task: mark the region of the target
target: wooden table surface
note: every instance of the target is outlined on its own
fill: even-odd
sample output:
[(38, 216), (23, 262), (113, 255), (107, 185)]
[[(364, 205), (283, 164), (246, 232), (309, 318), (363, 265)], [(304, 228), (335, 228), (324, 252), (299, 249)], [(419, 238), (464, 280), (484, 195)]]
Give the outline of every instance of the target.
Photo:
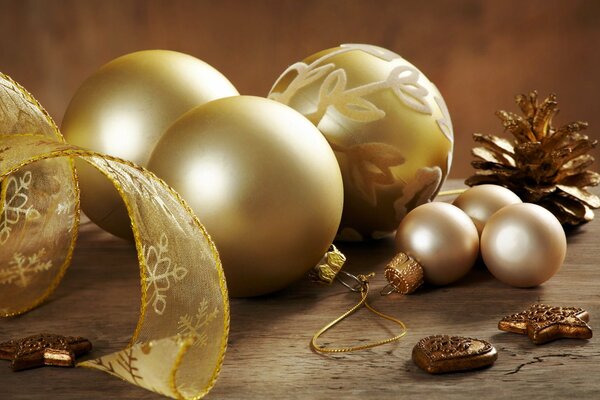
[[(384, 283), (383, 266), (394, 253), (391, 240), (359, 245), (340, 244), (348, 258), (347, 271), (354, 273), (376, 271), (377, 275), (373, 282), (372, 304), (378, 309), (402, 319), (408, 325), (408, 334), (398, 342), (355, 353), (323, 356), (309, 350), (309, 340), (314, 332), (357, 301), (357, 296), (338, 284), (326, 288), (313, 284), (306, 279), (275, 295), (252, 299), (233, 299), (231, 303), (231, 328), (229, 346), (220, 377), (206, 399), (308, 398), (312, 399), (353, 398), (385, 399), (398, 398), (446, 399), (479, 397), (496, 398), (598, 398), (600, 389), (600, 343), (597, 335), (591, 340), (560, 340), (536, 347), (527, 337), (498, 331), (497, 322), (504, 315), (520, 311), (537, 301), (558, 305), (583, 307), (591, 313), (591, 328), (597, 328), (600, 315), (599, 216), (596, 220), (568, 234), (568, 251), (566, 261), (557, 275), (540, 287), (529, 289), (512, 288), (497, 281), (480, 265), (461, 281), (449, 287), (424, 289), (413, 295), (380, 297), (377, 292)], [(61, 286), (45, 305), (21, 317), (0, 320), (0, 340), (45, 331), (84, 336), (93, 341), (95, 349), (88, 359), (119, 350), (127, 343), (136, 323), (139, 303), (138, 267), (133, 246), (102, 231), (91, 223), (83, 223), (73, 262)], [(6, 364), (0, 371), (0, 399), (158, 399), (162, 397), (98, 371), (82, 368), (69, 369), (45, 368), (13, 373)], [(494, 366), (483, 370), (439, 376), (428, 375), (416, 367), (410, 359), (412, 347), (419, 339), (430, 334), (451, 334), (475, 337), (490, 341), (497, 347), (499, 356)], [(363, 310), (325, 337), (324, 341), (336, 344), (362, 342), (389, 336), (396, 327)], [(446, 187), (456, 187), (461, 182), (451, 181)]]

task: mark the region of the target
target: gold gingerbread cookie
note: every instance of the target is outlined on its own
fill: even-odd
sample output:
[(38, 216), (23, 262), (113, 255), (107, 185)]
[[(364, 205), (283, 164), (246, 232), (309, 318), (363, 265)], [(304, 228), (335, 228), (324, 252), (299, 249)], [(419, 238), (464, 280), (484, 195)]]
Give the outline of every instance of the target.
[(496, 349), (488, 342), (478, 339), (463, 337), (443, 335), (436, 335), (423, 338), (413, 347), (412, 358), (416, 365), (427, 372), (432, 374), (436, 374), (470, 370), (492, 365), (498, 357)]
[(573, 307), (554, 307), (543, 304), (534, 304), (524, 311), (504, 317), (498, 324), (499, 330), (523, 334), (527, 334), (534, 344), (541, 344), (561, 338), (588, 339), (592, 338), (592, 328), (588, 325), (589, 317), (589, 313), (581, 308)]
[(18, 371), (26, 369), (40, 367), (46, 365), (54, 366), (71, 367), (75, 366), (75, 358), (88, 352), (92, 349), (92, 345), (90, 341), (84, 338), (76, 337), (63, 336), (52, 334), (40, 334), (17, 340), (11, 340), (0, 344), (0, 359), (10, 360), (13, 371)]

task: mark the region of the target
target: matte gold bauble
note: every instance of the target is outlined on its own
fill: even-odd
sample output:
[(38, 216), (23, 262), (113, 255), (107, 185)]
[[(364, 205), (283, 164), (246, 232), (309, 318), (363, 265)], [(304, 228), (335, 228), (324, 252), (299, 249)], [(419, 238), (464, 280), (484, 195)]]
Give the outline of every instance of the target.
[(453, 145), (453, 130), (447, 108), (439, 91), (419, 70), (398, 55), (380, 47), (358, 44), (348, 44), (320, 52), (290, 66), (277, 81), (269, 94), (270, 98), (288, 105), (302, 113), (319, 128), (335, 152), (343, 175), (345, 195), (344, 211), (338, 238), (344, 240), (358, 240), (381, 237), (395, 230), (402, 218), (413, 208), (430, 200), (436, 195), (450, 168)]
[[(173, 51), (149, 50), (129, 54), (118, 58), (105, 65), (87, 79), (76, 92), (68, 107), (62, 123), (62, 132), (69, 143), (132, 161), (139, 165), (145, 166), (154, 147), (163, 132), (181, 115), (192, 108), (218, 98), (238, 95), (237, 91), (225, 77), (211, 66), (194, 57)], [(77, 162), (77, 168), (80, 181), (82, 210), (100, 227), (120, 237), (131, 237), (129, 219), (121, 199), (111, 183), (92, 167), (83, 162)]]
[(190, 205), (215, 241), (221, 257), (230, 293), (236, 297), (261, 295), (281, 289), (298, 279), (319, 262), (334, 238), (340, 222), (343, 205), (343, 184), (335, 156), (320, 132), (303, 116), (285, 105), (259, 97), (237, 96), (210, 102), (187, 113), (171, 126), (158, 143), (150, 159), (149, 168), (175, 188)]
[(484, 262), (491, 273), (499, 280), (509, 285), (517, 287), (531, 287), (539, 285), (551, 278), (560, 268), (566, 255), (567, 243), (564, 231), (560, 223), (554, 215), (543, 207), (528, 203), (510, 205), (501, 209), (490, 218), (484, 228), (481, 238), (481, 251)]
[(465, 212), (474, 222), (479, 234), (481, 234), (486, 223), (493, 214), (507, 205), (522, 203), (521, 199), (512, 191), (501, 186), (488, 184), (476, 186), (469, 189), (464, 192), (454, 200), (453, 204)]
[(439, 202), (433, 202), (420, 206), (409, 212), (399, 225), (395, 238), (397, 250), (405, 253), (413, 258), (419, 263), (423, 270), (425, 281), (434, 285), (447, 285), (463, 277), (473, 266), (477, 258), (479, 250), (479, 238), (476, 227), (470, 218), (458, 208), (450, 204)]

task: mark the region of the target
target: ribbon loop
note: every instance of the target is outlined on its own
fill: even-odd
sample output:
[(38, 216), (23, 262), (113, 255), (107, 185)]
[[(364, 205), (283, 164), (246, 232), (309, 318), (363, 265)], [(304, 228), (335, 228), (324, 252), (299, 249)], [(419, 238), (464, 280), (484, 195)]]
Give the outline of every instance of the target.
[(122, 197), (129, 214), (139, 261), (141, 285), (141, 303), (139, 320), (129, 346), (124, 350), (80, 364), (108, 372), (134, 384), (173, 398), (199, 398), (205, 395), (214, 384), (224, 356), (229, 328), (229, 305), (223, 272), (214, 243), (191, 210), (176, 192), (150, 172), (127, 161), (85, 150), (66, 143), (55, 124), (39, 104), (21, 87), (5, 75), (0, 74), (0, 177), (2, 186), (0, 209), (0, 316), (11, 316), (23, 313), (42, 303), (56, 288), (70, 262), (76, 239), (79, 216), (78, 184), (73, 165), (73, 158), (80, 158), (95, 167), (111, 181)]

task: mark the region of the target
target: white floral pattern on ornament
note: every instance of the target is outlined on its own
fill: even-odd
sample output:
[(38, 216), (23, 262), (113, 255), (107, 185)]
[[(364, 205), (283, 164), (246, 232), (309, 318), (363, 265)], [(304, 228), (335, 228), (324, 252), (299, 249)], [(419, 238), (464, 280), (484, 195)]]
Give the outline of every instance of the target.
[(347, 89), (347, 78), (345, 70), (336, 68), (332, 63), (321, 65), (329, 59), (335, 56), (352, 51), (361, 50), (387, 61), (404, 61), (401, 57), (384, 49), (365, 45), (346, 44), (309, 64), (300, 61), (287, 68), (272, 88), (277, 86), (282, 79), (292, 72), (298, 74), (283, 92), (271, 92), (269, 98), (288, 105), (298, 90), (324, 77), (319, 91), (318, 104), (315, 111), (305, 116), (317, 126), (329, 107), (334, 107), (342, 114), (352, 120), (362, 122), (372, 122), (385, 117), (385, 112), (363, 97), (389, 89), (391, 89), (402, 103), (408, 107), (420, 113), (431, 115), (432, 111), (426, 100), (429, 91), (418, 82), (421, 73), (413, 66), (402, 64), (395, 66), (385, 80), (369, 83), (365, 85)]
[[(393, 90), (399, 100), (408, 107), (418, 112), (430, 115), (434, 114), (426, 99), (429, 94), (428, 90), (419, 83), (421, 72), (416, 68), (410, 65), (400, 56), (384, 48), (363, 44), (342, 44), (340, 48), (323, 56), (309, 64), (298, 62), (289, 67), (276, 82), (273, 88), (277, 86), (282, 79), (292, 72), (297, 74), (282, 93), (272, 92), (269, 97), (288, 105), (298, 90), (323, 78), (320, 88), (316, 110), (306, 115), (317, 126), (331, 106), (342, 115), (354, 121), (366, 123), (385, 118), (385, 112), (363, 97), (387, 89)], [(342, 69), (336, 69), (335, 64), (326, 62), (333, 57), (357, 49), (386, 61), (397, 64), (389, 74), (386, 80), (372, 83), (348, 89), (346, 72)], [(389, 185), (395, 183), (395, 178), (371, 181), (356, 168), (364, 164), (361, 159), (358, 163), (354, 162), (350, 180), (369, 204), (375, 206), (377, 202), (375, 185)], [(451, 120), (445, 103), (437, 94), (434, 98), (442, 117), (436, 120), (441, 133), (453, 144), (453, 132)], [(385, 166), (381, 174), (384, 178), (388, 178), (389, 166)], [(447, 170), (449, 170), (452, 160), (451, 151), (447, 159)], [(330, 143), (335, 150), (339, 152), (341, 146)], [(372, 143), (363, 143), (354, 146), (367, 146)], [(397, 161), (393, 166), (401, 165)], [(403, 163), (405, 158), (400, 154)]]

